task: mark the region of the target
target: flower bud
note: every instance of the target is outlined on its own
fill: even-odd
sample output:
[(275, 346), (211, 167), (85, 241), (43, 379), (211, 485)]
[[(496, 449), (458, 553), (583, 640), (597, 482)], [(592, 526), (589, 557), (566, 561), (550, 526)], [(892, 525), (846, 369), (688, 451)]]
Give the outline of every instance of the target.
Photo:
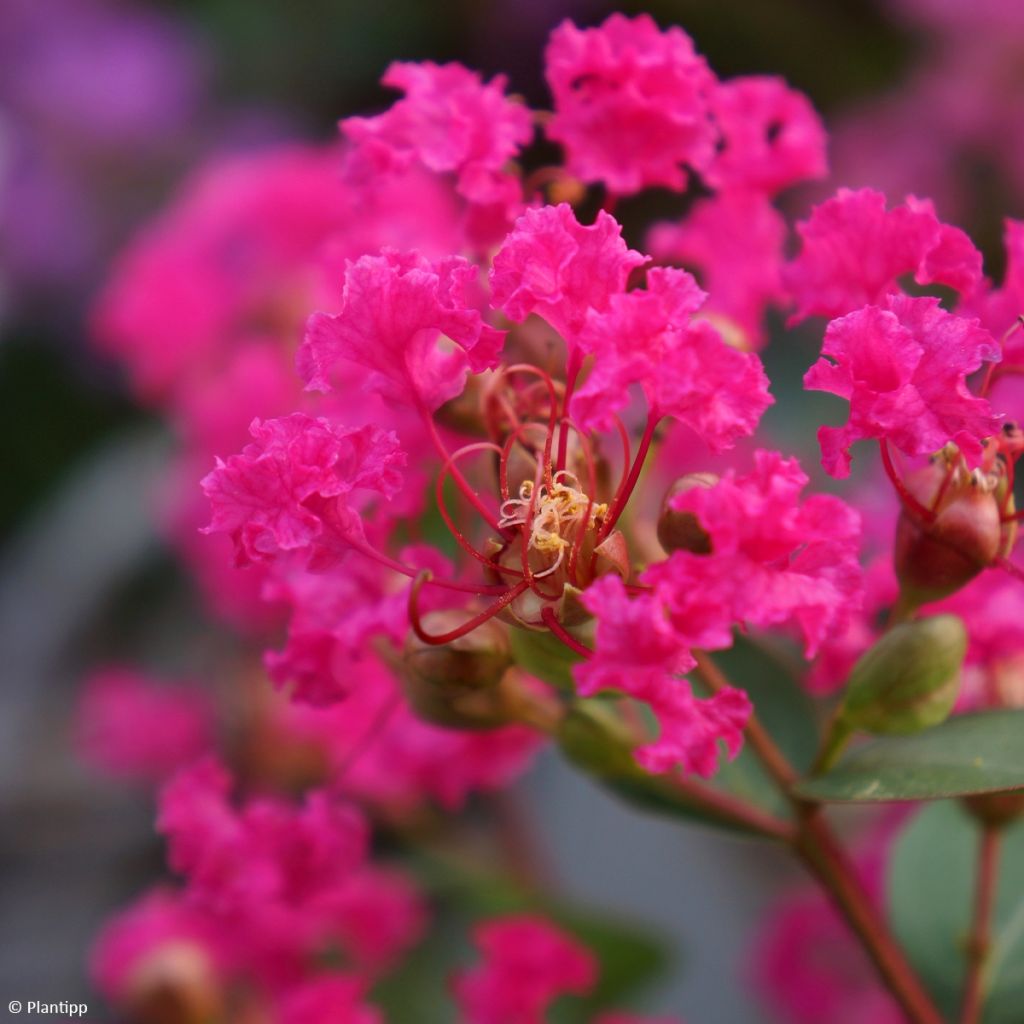
[[(455, 728), (489, 728), (508, 722), (508, 710), (501, 683), (513, 661), (506, 629), (493, 618), (448, 644), (432, 645), (425, 643), (412, 632), (407, 638), (402, 659), (402, 674), (406, 695), (419, 716), (432, 723)], [(465, 618), (465, 611), (446, 610), (427, 613), (421, 620), (426, 633), (441, 634), (458, 626)]]
[(657, 524), (657, 538), (667, 553), (682, 549), (697, 554), (710, 554), (712, 550), (711, 538), (693, 512), (678, 510), (672, 507), (674, 499), (696, 487), (711, 488), (718, 483), (719, 478), (715, 473), (699, 472), (686, 475), (676, 480), (670, 487), (663, 498), (661, 511)]
[[(905, 487), (924, 508), (932, 509), (941, 495), (933, 522), (925, 522), (915, 510), (904, 508), (898, 523), (895, 544), (895, 567), (905, 599), (914, 606), (946, 597), (960, 589), (996, 559), (1002, 546), (1003, 532), (997, 495), (981, 473), (968, 473), (960, 468), (950, 469), (944, 460), (938, 459), (906, 479)], [(949, 472), (955, 474), (952, 483), (944, 483)]]
[(948, 717), (955, 703), (960, 683), (960, 670), (966, 652), (967, 636), (963, 623), (956, 615), (944, 614), (902, 624), (890, 630), (858, 660), (851, 673), (839, 718), (845, 727), (880, 734), (909, 734), (937, 725)]
[(223, 1015), (222, 995), (207, 954), (198, 946), (186, 941), (164, 942), (146, 955), (130, 972), (123, 1001), (133, 1020), (143, 1024), (204, 1024)]

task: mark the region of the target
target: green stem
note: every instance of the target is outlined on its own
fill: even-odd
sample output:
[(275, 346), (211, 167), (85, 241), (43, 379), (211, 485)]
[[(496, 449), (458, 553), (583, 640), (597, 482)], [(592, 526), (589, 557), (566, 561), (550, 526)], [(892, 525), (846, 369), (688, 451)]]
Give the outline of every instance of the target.
[(854, 729), (848, 724), (840, 709), (832, 718), (825, 738), (811, 771), (811, 775), (820, 775), (830, 770), (845, 750), (854, 733)]

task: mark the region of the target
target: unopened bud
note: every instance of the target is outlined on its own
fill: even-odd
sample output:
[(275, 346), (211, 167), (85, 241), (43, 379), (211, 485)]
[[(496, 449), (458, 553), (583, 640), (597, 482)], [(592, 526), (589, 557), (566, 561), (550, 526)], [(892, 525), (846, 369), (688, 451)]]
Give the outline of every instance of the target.
[(943, 614), (898, 625), (888, 632), (858, 660), (851, 673), (839, 719), (849, 728), (880, 734), (909, 734), (937, 725), (948, 717), (955, 703), (960, 683), (960, 672), (967, 645), (967, 632), (958, 616)]
[(658, 539), (665, 551), (670, 553), (677, 550), (683, 550), (698, 554), (710, 554), (712, 550), (711, 538), (693, 512), (676, 510), (673, 506), (673, 500), (696, 487), (711, 488), (718, 483), (719, 477), (713, 473), (699, 472), (686, 475), (676, 480), (670, 487), (663, 498), (661, 511), (657, 524)]
[(130, 973), (123, 1001), (133, 1020), (143, 1024), (203, 1024), (221, 1018), (223, 1011), (221, 990), (214, 975), (209, 958), (202, 948), (193, 943), (182, 940), (163, 943), (144, 956)]
[(548, 187), (548, 201), (552, 204), (567, 203), (572, 206), (576, 206), (586, 198), (587, 188), (584, 182), (567, 174), (563, 174), (553, 180)]
[(940, 458), (911, 476), (904, 482), (908, 491), (926, 509), (935, 508), (935, 519), (930, 522), (923, 521), (917, 510), (904, 509), (898, 523), (895, 544), (895, 567), (904, 596), (913, 606), (941, 599), (957, 591), (995, 561), (1002, 546), (1003, 534), (998, 497), (994, 489), (987, 486), (981, 474), (967, 474), (952, 484), (944, 483), (947, 473), (951, 472)]
[[(501, 686), (502, 680), (513, 661), (506, 628), (492, 618), (467, 634), (444, 645), (426, 644), (412, 632), (408, 636), (403, 653), (402, 672), (407, 697), (419, 716), (435, 724), (456, 728), (490, 728), (508, 721), (506, 702)], [(458, 626), (465, 618), (465, 611), (446, 610), (430, 612), (422, 617), (423, 628), (429, 634), (442, 634)]]

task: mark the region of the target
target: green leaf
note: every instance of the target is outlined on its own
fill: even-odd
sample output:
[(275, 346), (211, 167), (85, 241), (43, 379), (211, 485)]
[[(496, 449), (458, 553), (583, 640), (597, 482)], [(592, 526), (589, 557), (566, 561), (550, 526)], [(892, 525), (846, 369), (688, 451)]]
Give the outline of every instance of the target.
[(1024, 788), (1024, 710), (999, 710), (959, 716), (920, 734), (876, 740), (850, 752), (834, 769), (821, 776), (801, 782), (796, 788), (797, 794), (808, 799), (826, 802), (868, 802), (935, 799)]
[(571, 671), (573, 666), (581, 661), (580, 657), (551, 633), (512, 627), (509, 631), (511, 647), (516, 664), (527, 672), (562, 691), (571, 693), (576, 690)]
[[(889, 866), (888, 899), (891, 921), (899, 940), (943, 1011), (953, 1017), (961, 1002), (966, 962), (964, 952), (973, 913), (976, 863), (979, 843), (979, 825), (956, 802), (939, 802), (921, 809), (896, 843)], [(984, 1024), (1020, 1024), (1024, 997), (1024, 822), (1004, 829), (996, 903), (993, 918), (993, 945), (989, 961)]]

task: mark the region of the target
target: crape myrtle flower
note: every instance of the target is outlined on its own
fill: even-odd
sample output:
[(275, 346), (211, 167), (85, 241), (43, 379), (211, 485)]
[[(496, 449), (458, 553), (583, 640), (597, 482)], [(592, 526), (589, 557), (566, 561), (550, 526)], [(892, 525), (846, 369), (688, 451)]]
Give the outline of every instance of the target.
[(369, 826), (357, 807), (323, 790), (309, 792), (300, 806), (273, 797), (250, 797), (238, 808), (230, 801), (231, 777), (217, 761), (208, 758), (176, 775), (161, 794), (158, 828), (167, 837), (169, 866), (185, 879), (189, 899), (235, 935), (236, 955), (280, 985), (293, 981), (318, 954), (335, 945), (366, 974), (387, 970), (421, 936), (427, 916), (418, 890), (404, 873), (368, 864)]
[(908, 197), (904, 204), (887, 211), (884, 194), (870, 189), (851, 190), (841, 188), (834, 197), (815, 207), (809, 219), (796, 225), (802, 244), (800, 254), (785, 268), (784, 277), (796, 306), (792, 322), (816, 315), (835, 317), (869, 304), (877, 304), (886, 296), (899, 290), (898, 279), (910, 274), (918, 285), (942, 284), (967, 297), (982, 284), (982, 256), (962, 230), (939, 222), (931, 202)]
[(718, 739), (724, 740), (728, 753), (734, 757), (742, 745), (742, 732), (752, 709), (747, 695), (732, 687), (705, 700), (694, 698), (688, 682), (677, 677), (695, 665), (685, 642), (668, 622), (662, 603), (651, 594), (640, 594), (631, 601), (618, 577), (607, 577), (593, 584), (582, 597), (586, 608), (597, 617), (596, 656), (574, 669), (580, 693), (589, 695), (606, 690), (616, 690), (647, 703), (656, 716), (660, 731), (657, 741), (637, 748), (637, 761), (651, 772), (662, 773), (679, 763), (686, 771), (709, 777), (717, 771), (719, 757)]
[(654, 416), (668, 415), (690, 426), (715, 451), (727, 448), (739, 437), (751, 434), (771, 400), (767, 390), (767, 379), (757, 356), (730, 348), (708, 322), (692, 320), (706, 297), (686, 271), (655, 267), (647, 273), (647, 287), (613, 296), (604, 315), (591, 312), (579, 340), (582, 351), (594, 355), (594, 368), (582, 387), (574, 395), (569, 409), (582, 427), (612, 428), (611, 416), (628, 404), (628, 385), (639, 382)]
[(717, 191), (750, 191), (772, 196), (794, 184), (824, 177), (827, 171), (825, 130), (810, 101), (802, 93), (789, 88), (781, 78), (767, 76), (746, 76), (718, 83), (711, 94), (711, 108), (720, 136), (714, 157), (701, 174), (707, 184)]
[(648, 14), (631, 19), (615, 13), (596, 29), (580, 29), (567, 20), (553, 32), (546, 53), (546, 75), (554, 100), (554, 116), (544, 125), (547, 136), (565, 147), (567, 172), (586, 182), (603, 182), (612, 194), (628, 195), (657, 184), (681, 191), (688, 181), (685, 166), (701, 171), (714, 157), (715, 133), (709, 101), (716, 81), (705, 60), (695, 52), (691, 39), (678, 26), (662, 31)]
[(325, 566), (343, 556), (348, 545), (360, 542), (363, 532), (359, 516), (348, 500), (353, 491), (369, 489), (389, 497), (403, 486), (399, 469), (405, 460), (394, 434), (371, 426), (354, 429), (335, 428), (326, 419), (297, 414), (266, 422), (254, 420), (250, 432), (255, 440), (239, 454), (221, 462), (203, 481), (203, 487), (212, 504), (213, 516), (208, 530), (229, 533), (235, 541), (239, 564), (272, 559), (285, 553), (300, 552), (311, 566)]
[[(562, 996), (582, 996), (590, 993), (598, 982), (600, 967), (596, 957), (573, 936), (541, 917), (528, 913), (484, 920), (474, 928), (473, 941), (484, 962), (457, 973), (451, 982), (462, 1024), (541, 1024), (548, 1019), (548, 1008)], [(610, 1009), (592, 1018), (592, 1024), (682, 1024), (677, 1017), (654, 1017)]]
[(215, 707), (208, 695), (192, 684), (172, 685), (164, 684), (133, 668), (112, 665), (93, 671), (85, 681), (75, 715), (75, 739), (79, 753), (84, 761), (112, 777), (152, 784), (162, 782), (180, 767), (213, 750), (215, 739)]
[(742, 476), (730, 469), (713, 487), (694, 487), (674, 497), (672, 508), (692, 513), (710, 538), (710, 554), (698, 554), (685, 550), (674, 551), (666, 561), (650, 566), (642, 577), (663, 600), (678, 634), (691, 645), (716, 649), (732, 645), (731, 625), (743, 622), (766, 628), (791, 622), (801, 637), (808, 657), (813, 657), (823, 640), (844, 625), (847, 615), (861, 600), (862, 575), (857, 558), (860, 535), (860, 515), (845, 502), (831, 494), (800, 498), (809, 481), (796, 460), (763, 450), (755, 452), (753, 471)]
[(598, 966), (596, 958), (576, 940), (542, 918), (529, 915), (518, 915), (484, 921), (474, 929), (474, 942), (484, 960), (480, 965), (462, 972), (453, 979), (452, 989), (464, 1024), (542, 1024), (552, 1003), (560, 996), (567, 994), (587, 994), (597, 982)]
[(94, 942), (89, 965), (91, 980), (107, 1001), (127, 1012), (144, 1016), (148, 1004), (166, 1002), (179, 1009), (184, 1020), (210, 1019), (223, 1012), (225, 985), (236, 967), (230, 932), (205, 910), (194, 905), (179, 892), (164, 887), (153, 889), (108, 920)]
[(360, 979), (336, 974), (324, 974), (305, 981), (287, 993), (279, 1003), (278, 1010), (280, 1024), (383, 1024), (384, 1019), (381, 1011), (363, 1002), (366, 986)]
[(717, 328), (725, 340), (739, 349), (764, 347), (766, 336), (763, 324), (766, 307), (783, 307), (787, 296), (782, 281), (783, 253), (787, 230), (785, 220), (764, 194), (750, 191), (727, 191), (715, 196), (697, 200), (686, 218), (678, 222), (659, 222), (648, 233), (647, 246), (658, 261), (680, 265), (693, 270), (703, 285), (708, 297), (699, 314)]
[(502, 203), (516, 204), (522, 194), (517, 178), (505, 171), (506, 166), (533, 137), (532, 116), (525, 106), (505, 96), (506, 78), (500, 75), (485, 84), (477, 74), (457, 63), (444, 64), (394, 62), (386, 72), (381, 82), (406, 94), (385, 112), (373, 118), (349, 117), (339, 124), (344, 135), (356, 145), (347, 157), (349, 176), (358, 178), (405, 170), (414, 162), (435, 173), (455, 173), (457, 191), (471, 202), (483, 205)]
[(844, 428), (823, 427), (819, 432), (824, 468), (835, 477), (849, 475), (849, 445), (862, 438), (883, 439), (907, 455), (928, 455), (952, 441), (975, 465), (982, 454), (982, 441), (997, 431), (1000, 425), (987, 400), (970, 394), (965, 379), (985, 362), (1000, 358), (997, 342), (976, 322), (943, 311), (937, 299), (894, 294), (884, 297), (880, 305), (869, 305), (832, 321), (827, 328), (821, 358), (805, 375), (804, 384), (808, 389), (832, 392), (850, 401), (850, 420)]
[[(1012, 370), (1001, 370), (1004, 353), (1019, 344), (1014, 338), (1022, 319), (1010, 324), (998, 340), (974, 314), (980, 313), (987, 323), (1004, 327), (1013, 301), (1015, 265), (1011, 264), (1003, 289), (994, 289), (981, 274), (980, 255), (963, 231), (938, 223), (930, 203), (912, 199), (887, 213), (881, 193), (843, 191), (818, 208), (801, 230), (805, 247), (789, 269), (799, 287), (828, 300), (798, 310), (799, 317), (814, 312), (840, 314), (826, 328), (822, 356), (804, 377), (805, 387), (830, 392), (849, 400), (849, 420), (844, 427), (823, 426), (819, 432), (823, 466), (833, 476), (846, 477), (850, 469), (850, 444), (865, 437), (878, 440), (883, 465), (901, 502), (894, 555), (900, 590), (895, 616), (911, 615), (920, 605), (950, 596), (992, 565), (1022, 575), (1008, 558), (1016, 540), (1018, 515), (1013, 496), (1014, 465), (1024, 447), (1022, 431), (990, 402), (995, 384), (1012, 403), (1015, 389), (1003, 383)], [(955, 290), (954, 311), (943, 308), (938, 298), (905, 295), (897, 278), (911, 272), (918, 284), (941, 283)], [(899, 468), (894, 453), (909, 459), (927, 457), (928, 465)], [(1011, 225), (1007, 238), (1012, 247), (1015, 236)], [(984, 366), (977, 382), (967, 380)]]
[(621, 227), (612, 216), (600, 210), (593, 225), (580, 225), (570, 205), (562, 204), (529, 210), (519, 219), (495, 256), (490, 274), (492, 304), (515, 322), (521, 322), (532, 312), (546, 321), (565, 339), (569, 347), (575, 346), (591, 311), (606, 312), (613, 296), (622, 293), (631, 271), (647, 261), (642, 254), (628, 248), (621, 235)]
[[(477, 270), (461, 257), (452, 256), (433, 263), (417, 253), (402, 254), (387, 250), (378, 256), (366, 256), (346, 266), (341, 309), (337, 315), (313, 314), (298, 356), (298, 368), (309, 389), (330, 391), (332, 366), (340, 359), (348, 359), (372, 371), (365, 387), (392, 402), (433, 410), (462, 392), (467, 374), (495, 367), (505, 334), (484, 323), (478, 311), (468, 306), (465, 291), (477, 276)], [(437, 343), (442, 336), (459, 346), (453, 351), (443, 352)]]

